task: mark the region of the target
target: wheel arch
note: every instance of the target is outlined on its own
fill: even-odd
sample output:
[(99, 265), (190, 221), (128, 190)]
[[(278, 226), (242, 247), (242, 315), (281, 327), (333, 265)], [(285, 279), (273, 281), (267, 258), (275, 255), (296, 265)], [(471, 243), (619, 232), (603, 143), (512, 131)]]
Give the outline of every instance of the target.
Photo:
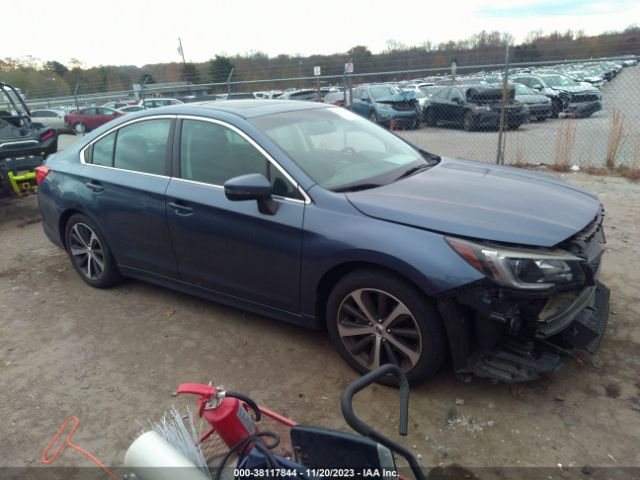
[(70, 218), (75, 214), (79, 214), (86, 215), (86, 213), (76, 208), (73, 207), (66, 210), (60, 215), (58, 223), (58, 232), (64, 248), (67, 249), (66, 226)]
[(316, 287), (315, 304), (315, 317), (318, 328), (326, 328), (326, 306), (327, 300), (335, 284), (347, 275), (357, 270), (369, 269), (373, 269), (391, 274), (402, 279), (429, 298), (434, 299), (425, 292), (415, 280), (399, 271), (387, 265), (380, 263), (365, 261), (348, 261), (333, 266), (321, 277)]
[[(58, 228), (60, 237), (65, 250), (67, 249), (66, 238), (66, 226), (69, 220), (73, 215), (78, 214), (83, 215), (93, 222), (97, 226), (101, 233), (105, 238), (108, 245), (111, 245), (108, 235), (100, 228), (99, 222), (97, 222), (95, 218), (83, 209), (77, 206), (72, 206), (63, 211), (59, 218)], [(115, 254), (112, 252), (115, 258)]]

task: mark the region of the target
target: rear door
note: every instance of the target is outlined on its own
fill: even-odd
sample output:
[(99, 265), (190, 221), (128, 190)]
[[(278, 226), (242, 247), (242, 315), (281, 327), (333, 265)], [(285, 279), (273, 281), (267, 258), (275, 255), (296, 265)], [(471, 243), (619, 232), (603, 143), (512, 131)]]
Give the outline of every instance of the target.
[[(170, 183), (166, 193), (167, 208), (170, 231), (181, 279), (216, 291), (294, 312), (298, 311), (303, 217), (305, 204), (300, 193), (283, 173), (267, 158), (266, 153), (241, 132), (227, 124), (206, 120), (184, 119), (181, 123), (179, 158), (179, 170)], [(224, 183), (231, 178), (250, 173), (261, 173), (271, 180), (278, 208), (274, 215), (259, 212), (256, 201), (231, 201), (226, 198), (223, 187)]]
[(156, 117), (126, 125), (101, 137), (82, 153), (86, 164), (82, 171), (83, 180), (80, 187), (81, 203), (103, 232), (118, 264), (140, 271), (151, 272), (169, 277), (177, 277), (177, 269), (170, 241), (164, 195), (168, 185), (173, 119), (169, 117)]

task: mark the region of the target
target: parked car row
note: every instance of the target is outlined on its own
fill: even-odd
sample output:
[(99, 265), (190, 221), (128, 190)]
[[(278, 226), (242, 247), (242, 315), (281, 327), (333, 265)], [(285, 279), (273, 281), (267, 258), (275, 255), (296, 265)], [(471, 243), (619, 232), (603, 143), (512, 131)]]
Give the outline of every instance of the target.
[[(505, 102), (505, 127), (515, 129), (524, 123), (563, 116), (585, 118), (602, 109), (603, 96), (600, 87), (614, 79), (623, 68), (637, 65), (637, 60), (631, 59), (618, 62), (605, 61), (510, 70), (505, 90), (502, 72), (482, 72), (453, 79), (449, 76), (430, 77), (417, 79), (410, 82), (398, 82), (386, 85), (414, 95), (419, 108), (420, 119), (428, 126), (444, 125), (461, 127), (467, 131), (490, 129), (499, 127), (502, 106)], [(354, 95), (354, 108), (360, 103), (358, 95)], [(375, 111), (373, 106), (369, 110), (370, 119)]]
[[(623, 68), (637, 65), (637, 59), (630, 58), (617, 61), (598, 61), (531, 68), (509, 69), (506, 90), (502, 72), (485, 71), (453, 78), (447, 75), (426, 77), (408, 81), (356, 85), (348, 92), (337, 86), (324, 86), (319, 89), (307, 88), (202, 95), (183, 98), (188, 102), (246, 99), (272, 99), (317, 101), (350, 108), (355, 112), (385, 127), (418, 128), (422, 122), (429, 126), (458, 126), (468, 131), (498, 128), (500, 122), (502, 107), (506, 100), (504, 121), (507, 128), (515, 129), (530, 121), (541, 121), (562, 116), (587, 117), (602, 109), (603, 98), (600, 88), (613, 79)], [(91, 106), (72, 112), (51, 109), (34, 111), (34, 117), (46, 125), (81, 133), (91, 130), (121, 115), (146, 109), (185, 103), (176, 98), (148, 98), (141, 100), (127, 100), (113, 101), (100, 106)]]

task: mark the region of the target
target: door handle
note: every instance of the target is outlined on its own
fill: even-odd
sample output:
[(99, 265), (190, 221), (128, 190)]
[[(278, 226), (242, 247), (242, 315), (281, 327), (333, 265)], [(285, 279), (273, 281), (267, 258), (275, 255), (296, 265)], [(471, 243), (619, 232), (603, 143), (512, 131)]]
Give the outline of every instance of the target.
[(172, 208), (173, 208), (176, 214), (182, 216), (189, 216), (194, 214), (193, 208), (192, 208), (176, 201), (177, 202), (169, 202), (168, 205)]
[(98, 182), (94, 181), (90, 181), (85, 183), (86, 186), (95, 193), (99, 193), (103, 191), (104, 187)]

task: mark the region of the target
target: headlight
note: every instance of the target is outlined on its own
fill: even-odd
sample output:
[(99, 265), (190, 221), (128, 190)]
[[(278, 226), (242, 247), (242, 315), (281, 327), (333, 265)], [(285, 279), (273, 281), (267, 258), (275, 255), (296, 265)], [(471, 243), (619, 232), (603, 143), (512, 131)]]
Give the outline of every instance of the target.
[(444, 237), (449, 245), (465, 260), (472, 266), (501, 285), (517, 289), (542, 290), (557, 286), (583, 282), (585, 278), (583, 270), (580, 265), (583, 259), (562, 251), (546, 252), (523, 249), (511, 249), (493, 245), (485, 245), (450, 237)]

